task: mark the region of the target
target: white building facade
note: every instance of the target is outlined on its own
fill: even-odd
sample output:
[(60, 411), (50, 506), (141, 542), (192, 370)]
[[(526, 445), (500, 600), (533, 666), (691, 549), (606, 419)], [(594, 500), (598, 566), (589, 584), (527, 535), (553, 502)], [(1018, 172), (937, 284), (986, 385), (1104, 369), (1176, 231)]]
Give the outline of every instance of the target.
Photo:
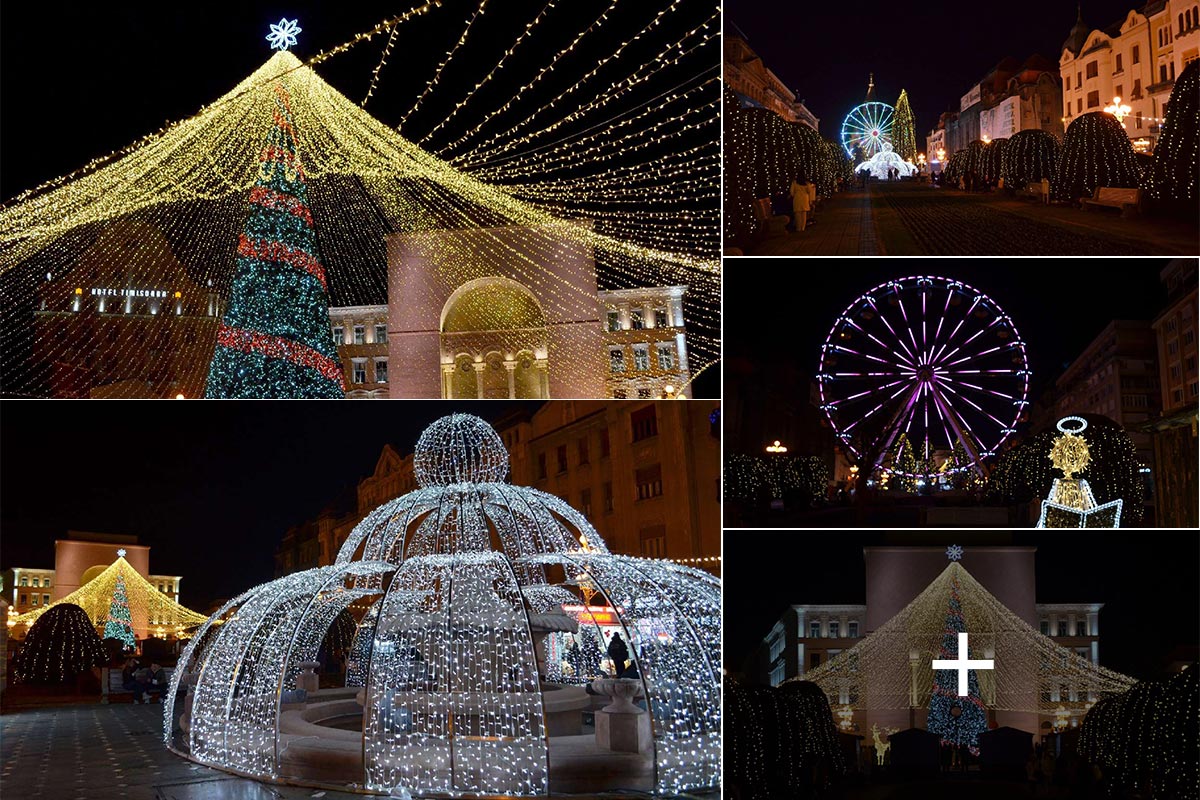
[(1086, 113), (1104, 110), (1111, 106), (1129, 106), (1122, 120), (1136, 152), (1151, 153), (1159, 135), (1176, 77), (1188, 63), (1200, 57), (1200, 3), (1195, 0), (1159, 0), (1127, 13), (1122, 21), (1106, 29), (1088, 29), (1080, 16), (1064, 44), (1059, 63), (1063, 87), (1063, 124), (1068, 127), (1073, 120)]

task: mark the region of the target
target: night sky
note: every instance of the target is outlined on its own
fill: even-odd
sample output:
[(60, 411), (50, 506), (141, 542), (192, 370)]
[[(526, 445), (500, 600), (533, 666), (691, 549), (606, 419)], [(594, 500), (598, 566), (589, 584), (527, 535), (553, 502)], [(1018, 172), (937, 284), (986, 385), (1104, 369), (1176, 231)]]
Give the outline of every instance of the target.
[[(763, 366), (775, 359), (797, 360), (806, 374), (815, 374), (822, 344), (838, 315), (860, 294), (890, 279), (915, 275), (931, 275), (957, 279), (986, 293), (1009, 314), (1026, 344), (1032, 373), (1031, 400), (1056, 376), (1114, 319), (1150, 320), (1165, 307), (1166, 290), (1158, 275), (1169, 259), (909, 259), (840, 260), (742, 259), (727, 262), (723, 322), (725, 331), (724, 352), (727, 359), (748, 358)], [(765, 278), (794, 271), (807, 276), (812, 289), (789, 298), (783, 306), (766, 304), (755, 290)], [(1120, 285), (1109, 283), (1103, 276), (1121, 275)]]
[[(1165, 534), (1101, 533), (972, 533), (966, 538), (959, 532), (870, 534), (849, 532), (825, 533), (727, 531), (724, 543), (724, 650), (726, 667), (736, 672), (790, 604), (864, 603), (865, 599), (865, 567), (862, 551), (868, 545), (1036, 545), (1036, 600), (1040, 603), (1105, 603), (1099, 615), (1101, 665), (1141, 679), (1155, 678), (1176, 646), (1197, 646), (1200, 612), (1196, 599), (1196, 564), (1200, 562), (1200, 540), (1192, 533)], [(969, 557), (962, 563), (970, 571)]]
[[(415, 0), (356, 0), (352, 3), (299, 0), (276, 2), (217, 0), (189, 4), (134, 0), (118, 3), (6, 3), (0, 28), (0, 92), (5, 100), (1, 141), (0, 198), (6, 199), (155, 131), (165, 123), (189, 116), (227, 91), (269, 59), (273, 52), (263, 37), (281, 17), (298, 18), (302, 32), (293, 52), (303, 60), (350, 40), (353, 36), (420, 4)], [(394, 124), (411, 108), (479, 5), (479, 0), (443, 0), (441, 7), (403, 24), (367, 110), (385, 123)], [(406, 122), (405, 135), (417, 140), (438, 123), (496, 64), (545, 5), (544, 0), (493, 0), (418, 112)], [(550, 12), (492, 80), (432, 143), (445, 145), (509, 99), (610, 4), (610, 0), (570, 0)], [(511, 116), (499, 116), (485, 132), (500, 131), (559, 94), (648, 23), (667, 3), (621, 3), (595, 33), (588, 34), (560, 64), (515, 106)], [(654, 32), (633, 43), (589, 85), (594, 96), (715, 13), (715, 5), (698, 0), (667, 16)], [(316, 67), (318, 74), (357, 103), (364, 97), (388, 36), (384, 33)], [(717, 75), (720, 57), (715, 43), (690, 62), (666, 71), (629, 102), (637, 104), (707, 69)], [(588, 116), (587, 126), (608, 118), (604, 113)], [(558, 118), (552, 112), (538, 119), (546, 124)], [(610, 115), (623, 109), (619, 101), (608, 107)]]
[(542, 403), (531, 401), (360, 403), (284, 402), (176, 402), (170, 413), (149, 414), (147, 405), (132, 401), (70, 402), (49, 407), (43, 402), (6, 402), (0, 428), (0, 527), (4, 531), (1, 567), (54, 567), (54, 540), (73, 530), (135, 535), (150, 548), (150, 569), (156, 574), (182, 575), (181, 590), (184, 605), (199, 611), (212, 599), (231, 597), (274, 576), (273, 552), (289, 527), (312, 518), (344, 490), (372, 473), (385, 443), (394, 443), (404, 455), (411, 452), (422, 430), (433, 420), (455, 411), (474, 413), (492, 422), (518, 406), (533, 411)]
[[(1003, 58), (1011, 56), (1022, 62), (1036, 52), (1057, 65), (1062, 46), (1076, 20), (1076, 1), (1066, 0), (962, 3), (951, 0), (927, 0), (918, 4), (869, 1), (846, 4), (834, 2), (777, 3), (766, 0), (729, 0), (724, 4), (726, 31), (740, 29), (766, 64), (820, 120), (819, 130), (825, 137), (838, 138), (844, 115), (864, 100), (870, 71), (875, 73), (877, 99), (894, 105), (902, 88), (906, 90), (915, 115), (918, 144), (923, 151), (925, 138), (943, 110), (959, 110), (960, 98)], [(1092, 29), (1109, 27), (1142, 3), (1131, 0), (1087, 0), (1082, 4), (1085, 23)]]

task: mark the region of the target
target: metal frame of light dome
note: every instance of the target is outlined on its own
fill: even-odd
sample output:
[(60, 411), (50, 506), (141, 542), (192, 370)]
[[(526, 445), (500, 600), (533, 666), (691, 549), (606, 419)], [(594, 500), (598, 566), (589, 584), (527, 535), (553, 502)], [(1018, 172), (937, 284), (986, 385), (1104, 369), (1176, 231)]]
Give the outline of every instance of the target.
[[(199, 762), (256, 778), (314, 785), (311, 780), (281, 776), (280, 727), (283, 691), (294, 684), (296, 665), (311, 658), (337, 612), (365, 594), (377, 595), (364, 692), (361, 785), (325, 784), (335, 788), (374, 793), (411, 789), (414, 793), (483, 796), (547, 794), (550, 789), (551, 750), (528, 610), (587, 585), (613, 609), (640, 673), (652, 725), (654, 790), (663, 794), (716, 785), (720, 779), (719, 580), (700, 570), (667, 562), (611, 555), (585, 517), (555, 496), (511, 484), (459, 482), (425, 487), (380, 506), (355, 527), (333, 564), (284, 577), (237, 596), (200, 627), (180, 659), (164, 709), (164, 740), (173, 751)], [(422, 739), (422, 747), (411, 747), (410, 731), (395, 732), (395, 717), (420, 703), (469, 723), (474, 713), (491, 734), (517, 733), (516, 727), (498, 728), (517, 692), (506, 692), (489, 717), (462, 704), (485, 701), (487, 687), (511, 679), (525, 692), (518, 736), (485, 736), (482, 745), (455, 731)], [(412, 653), (409, 636), (436, 613), (428, 650), (437, 685), (434, 691), (413, 691), (397, 678), (413, 664), (396, 662), (396, 653)], [(486, 638), (504, 651), (502, 656), (484, 655), (462, 692), (451, 688), (452, 669), (466, 669), (465, 644), (451, 654), (445, 633), (457, 625), (473, 627), (470, 639)], [(198, 669), (187, 752), (175, 746), (173, 731), (175, 694), (184, 675)], [(455, 611), (454, 595), (465, 588), (500, 610), (488, 619)], [(479, 441), (503, 447), (489, 426)], [(213, 621), (231, 614), (227, 622), (212, 631)], [(468, 478), (477, 464), (452, 476)], [(487, 622), (505, 616), (507, 628)], [(429, 761), (435, 751), (450, 762)], [(437, 469), (422, 476), (446, 477)], [(670, 622), (671, 632), (654, 629)], [(492, 547), (492, 530), (501, 546)], [(423, 435), (421, 445), (436, 446)]]

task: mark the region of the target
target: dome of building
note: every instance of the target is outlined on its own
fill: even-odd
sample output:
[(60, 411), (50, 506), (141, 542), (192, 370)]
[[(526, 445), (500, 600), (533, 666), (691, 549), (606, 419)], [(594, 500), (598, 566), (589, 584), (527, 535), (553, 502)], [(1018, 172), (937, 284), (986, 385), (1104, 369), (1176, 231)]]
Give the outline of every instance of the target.
[(1077, 10), (1077, 19), (1063, 45), (1063, 49), (1070, 50), (1074, 55), (1078, 56), (1084, 45), (1090, 32), (1082, 17), (1081, 3)]
[[(587, 518), (554, 495), (505, 483), (509, 457), (494, 429), (475, 416), (456, 414), (434, 422), (420, 437), (414, 462), (420, 489), (379, 506), (355, 527), (331, 565), (292, 574), (259, 586), (230, 601), (199, 629), (180, 659), (163, 713), (167, 747), (195, 761), (263, 779), (382, 793), (521, 796), (633, 789), (663, 794), (717, 786), (720, 778), (720, 583), (713, 575), (671, 562), (610, 554)], [(627, 644), (629, 664), (637, 667), (636, 695), (646, 736), (632, 752), (601, 736), (599, 720), (607, 715), (583, 687), (603, 676), (602, 665), (613, 633)], [(320, 689), (315, 673), (332, 623), (348, 608), (357, 629), (347, 657), (343, 687)], [(179, 686), (189, 687), (177, 723), (174, 703)], [(584, 713), (597, 716), (596, 733), (584, 729)]]

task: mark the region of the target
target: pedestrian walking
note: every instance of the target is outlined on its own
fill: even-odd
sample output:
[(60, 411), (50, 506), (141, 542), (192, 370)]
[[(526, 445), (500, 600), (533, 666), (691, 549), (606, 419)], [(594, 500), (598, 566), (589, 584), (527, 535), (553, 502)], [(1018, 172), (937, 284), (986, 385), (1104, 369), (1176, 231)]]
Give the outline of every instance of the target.
[(811, 209), (810, 196), (807, 187), (796, 180), (792, 180), (790, 191), (792, 202), (794, 228), (798, 232), (802, 232), (806, 228), (808, 214)]
[(627, 646), (620, 636), (619, 632), (614, 632), (607, 648), (607, 654), (613, 663), (617, 678), (623, 677), (626, 671), (626, 662), (629, 656), (629, 651)]

